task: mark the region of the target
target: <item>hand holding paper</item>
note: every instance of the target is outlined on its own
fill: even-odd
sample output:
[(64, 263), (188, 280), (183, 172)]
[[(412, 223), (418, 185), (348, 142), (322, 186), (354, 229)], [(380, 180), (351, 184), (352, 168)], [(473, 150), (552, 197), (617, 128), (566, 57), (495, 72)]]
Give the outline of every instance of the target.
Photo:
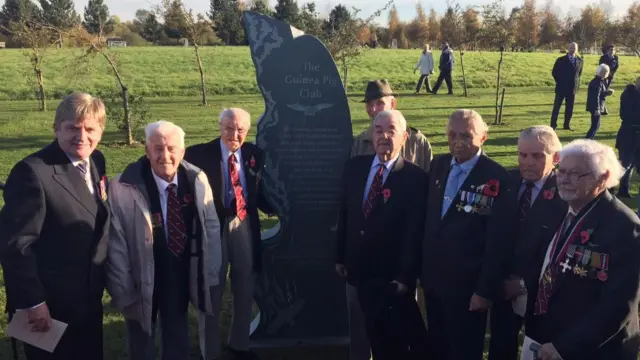
[(34, 331), (35, 327), (30, 317), (29, 312), (30, 311), (22, 310), (16, 312), (8, 326), (6, 333), (9, 336), (17, 339), (31, 345), (52, 353), (63, 335), (67, 327), (67, 324), (50, 318), (50, 326), (48, 330), (44, 331)]

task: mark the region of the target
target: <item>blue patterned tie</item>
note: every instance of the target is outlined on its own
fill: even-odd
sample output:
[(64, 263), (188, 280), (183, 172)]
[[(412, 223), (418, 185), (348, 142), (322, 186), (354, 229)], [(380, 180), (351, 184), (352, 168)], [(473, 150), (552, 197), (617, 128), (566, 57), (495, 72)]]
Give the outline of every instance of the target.
[(441, 216), (443, 218), (455, 198), (459, 188), (459, 176), (463, 171), (460, 165), (454, 164), (451, 168), (446, 184), (442, 207)]

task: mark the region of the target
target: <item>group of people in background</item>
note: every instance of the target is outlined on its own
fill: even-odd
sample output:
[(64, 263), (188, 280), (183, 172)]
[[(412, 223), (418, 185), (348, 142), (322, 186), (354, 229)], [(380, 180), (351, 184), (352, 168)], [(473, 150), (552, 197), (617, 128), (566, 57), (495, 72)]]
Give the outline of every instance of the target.
[[(346, 281), (351, 360), (392, 359), (482, 360), (487, 320), (491, 328), (490, 360), (517, 360), (520, 329), (525, 326), (525, 353), (543, 360), (637, 360), (640, 331), (637, 312), (640, 299), (640, 218), (609, 191), (620, 184), (617, 195), (627, 194), (640, 122), (640, 80), (626, 88), (621, 97), (622, 125), (616, 144), (620, 152), (620, 162), (612, 148), (588, 138), (562, 146), (553, 126), (538, 125), (522, 130), (517, 143), (518, 168), (509, 172), (482, 150), (490, 130), (477, 111), (463, 109), (453, 112), (446, 123), (449, 152), (435, 155), (423, 132), (410, 126), (397, 107), (397, 95), (386, 80), (372, 80), (367, 86), (363, 102), (371, 126), (355, 137), (350, 158), (343, 167), (336, 234), (335, 272)], [(245, 141), (251, 125), (249, 112), (239, 108), (224, 109), (218, 117), (220, 136), (207, 143), (185, 148), (185, 133), (178, 125), (162, 120), (145, 126), (145, 152), (110, 181), (105, 175), (109, 161), (97, 149), (107, 121), (104, 102), (88, 94), (74, 93), (59, 103), (53, 124), (56, 140), (15, 164), (4, 189), (5, 205), (0, 213), (0, 263), (3, 269), (9, 314), (25, 310), (33, 331), (48, 331), (54, 318), (69, 324), (53, 354), (25, 344), (28, 360), (103, 360), (102, 299), (105, 288), (125, 320), (127, 351), (131, 360), (155, 359), (154, 339), (159, 332), (162, 360), (183, 360), (189, 358), (188, 304), (196, 308), (201, 359), (258, 359), (249, 342), (255, 275), (261, 271), (262, 253), (258, 212), (273, 213), (262, 193), (263, 150)], [(578, 79), (583, 64), (573, 44), (568, 55), (556, 61), (556, 102), (573, 102), (576, 89), (559, 79)], [(233, 316), (226, 348), (220, 342), (220, 308), (228, 277), (232, 294)], [(451, 92), (452, 53), (445, 42), (440, 62), (440, 75), (434, 94), (444, 80)], [(425, 81), (434, 70), (427, 46), (418, 66)], [(600, 73), (600, 79), (609, 79), (611, 71)], [(426, 311), (426, 325), (419, 309)]]

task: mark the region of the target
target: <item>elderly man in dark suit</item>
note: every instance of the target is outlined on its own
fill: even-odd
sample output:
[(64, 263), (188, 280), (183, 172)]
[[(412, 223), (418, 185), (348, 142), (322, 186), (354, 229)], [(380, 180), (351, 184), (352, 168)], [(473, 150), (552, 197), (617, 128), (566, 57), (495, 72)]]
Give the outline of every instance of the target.
[(486, 312), (501, 293), (504, 268), (510, 249), (509, 243), (514, 239), (517, 210), (511, 199), (511, 179), (506, 170), (484, 154), (481, 148), (487, 137), (488, 127), (479, 114), (472, 110), (456, 110), (449, 119), (447, 132), (450, 154), (436, 156), (433, 161), (429, 184), (425, 234), (422, 251), (422, 267), (421, 280), (425, 293), (429, 334), (433, 359), (464, 360), (482, 359), (487, 316)]
[(200, 339), (205, 360), (214, 359), (221, 355), (220, 338), (220, 310), (227, 277), (227, 269), (230, 265), (231, 288), (233, 299), (233, 318), (229, 333), (228, 350), (234, 356), (244, 359), (253, 359), (256, 355), (249, 350), (249, 344), (254, 288), (254, 274), (261, 270), (262, 250), (258, 209), (271, 214), (271, 209), (260, 192), (261, 171), (263, 164), (262, 150), (253, 144), (245, 142), (250, 126), (250, 113), (240, 108), (224, 109), (220, 115), (220, 137), (208, 143), (191, 146), (186, 149), (185, 160), (200, 168), (205, 172), (213, 192), (215, 206), (221, 226), (222, 244), (222, 262), (219, 285), (215, 287), (214, 302), (214, 315), (203, 316), (200, 312)]
[(557, 194), (555, 167), (559, 161), (559, 152), (562, 146), (555, 131), (545, 124), (524, 129), (520, 134), (518, 142), (518, 169), (510, 170), (513, 180), (514, 197), (512, 201), (518, 205), (518, 233), (506, 270), (508, 276), (504, 282), (503, 298), (495, 301), (490, 312), (491, 340), (488, 360), (516, 360), (518, 355), (518, 337), (527, 304), (527, 289), (537, 289), (537, 284), (526, 284), (524, 280), (531, 271), (539, 272), (531, 263), (531, 255), (539, 245), (540, 239), (551, 237), (556, 225), (566, 213), (567, 205)]
[(578, 56), (578, 45), (572, 42), (569, 46), (568, 54), (557, 59), (554, 65), (552, 72), (553, 77), (556, 83), (555, 92), (555, 96), (550, 126), (556, 130), (559, 111), (564, 100), (565, 103), (564, 130), (571, 130), (570, 123), (573, 112), (575, 100), (575, 96), (578, 90), (583, 66), (583, 59)]
[(10, 173), (4, 192), (5, 205), (0, 214), (0, 260), (4, 273), (9, 312), (26, 311), (33, 330), (43, 332), (50, 328), (54, 319), (67, 323), (68, 326), (53, 354), (25, 344), (25, 352), (28, 359), (82, 360), (103, 358), (102, 319), (103, 314), (102, 299), (105, 282), (104, 262), (107, 252), (109, 215), (110, 211), (107, 200), (105, 158), (96, 148), (104, 131), (106, 114), (103, 102), (87, 94), (75, 93), (66, 97), (57, 108), (53, 127), (57, 138), (51, 144), (17, 163)]
[[(413, 296), (418, 272), (419, 248), (423, 229), (421, 221), (424, 217), (427, 176), (423, 170), (400, 155), (400, 151), (407, 138), (406, 120), (398, 110), (387, 110), (377, 115), (374, 122), (373, 142), (376, 154), (357, 156), (347, 162), (344, 169), (343, 186), (337, 232), (336, 270), (339, 276), (346, 277), (350, 332), (352, 337), (351, 359), (369, 359), (369, 349), (362, 351), (359, 341), (369, 341), (374, 359), (406, 359), (412, 346), (415, 352), (426, 339), (416, 339), (426, 331)], [(395, 326), (396, 334), (411, 327), (403, 338), (392, 340), (379, 335), (384, 331), (388, 332), (388, 325), (400, 323), (379, 321), (389, 311), (388, 306), (399, 308), (397, 313), (403, 313), (404, 326)], [(395, 296), (388, 296), (388, 288), (395, 289)]]
[(620, 185), (616, 196), (630, 198), (629, 187), (634, 167), (640, 169), (640, 146), (636, 146), (640, 138), (640, 77), (635, 79), (635, 84), (628, 84), (625, 88), (620, 97), (620, 116), (621, 122), (619, 130), (616, 137), (615, 147), (618, 149), (620, 162), (626, 171), (620, 181)]
[(591, 115), (591, 125), (585, 137), (588, 139), (594, 139), (597, 132), (600, 126), (601, 115), (605, 111), (604, 104), (605, 98), (613, 93), (614, 89), (607, 89), (606, 81), (605, 80), (609, 73), (609, 68), (606, 64), (602, 64), (597, 67), (595, 76), (589, 84), (586, 109)]
[(611, 195), (607, 189), (616, 186), (623, 170), (612, 148), (592, 140), (574, 140), (561, 151), (557, 179), (558, 194), (569, 206), (568, 211), (549, 241), (544, 242), (533, 256), (539, 266), (531, 281), (539, 283), (537, 290), (529, 298), (535, 305), (528, 310), (524, 352), (530, 348), (530, 343), (541, 345), (537, 356), (543, 360), (636, 360), (640, 341), (638, 310), (640, 299), (640, 220), (632, 210)]

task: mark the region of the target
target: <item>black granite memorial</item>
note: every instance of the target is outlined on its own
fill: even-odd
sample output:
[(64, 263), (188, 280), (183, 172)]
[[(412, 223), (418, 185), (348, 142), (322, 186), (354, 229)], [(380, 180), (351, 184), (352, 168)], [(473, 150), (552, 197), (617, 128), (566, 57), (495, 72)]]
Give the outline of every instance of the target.
[(353, 137), (348, 101), (336, 65), (324, 44), (314, 36), (305, 35), (287, 24), (262, 14), (246, 11), (243, 16), (246, 33), (256, 71), (257, 83), (265, 101), (265, 111), (258, 121), (256, 142), (265, 152), (265, 167), (263, 171), (264, 193), (278, 214), (279, 224), (273, 230), (263, 232), (264, 254), (263, 271), (258, 275), (255, 298), (260, 311), (253, 324), (252, 342), (255, 348), (312, 345), (348, 344), (348, 330), (344, 281), (336, 276), (334, 264), (335, 230), (343, 165), (348, 158)]

